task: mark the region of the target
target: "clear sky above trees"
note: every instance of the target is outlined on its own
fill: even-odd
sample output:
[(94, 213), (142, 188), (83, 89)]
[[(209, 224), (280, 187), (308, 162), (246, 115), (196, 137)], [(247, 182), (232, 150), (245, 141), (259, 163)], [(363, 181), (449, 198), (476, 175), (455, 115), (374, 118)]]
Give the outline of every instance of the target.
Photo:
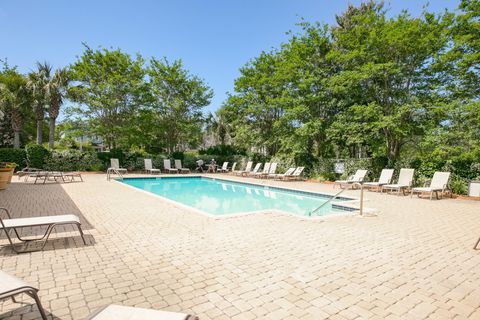
[[(361, 1), (346, 1), (308, 0), (296, 1), (284, 0), (256, 1), (252, 0), (224, 1), (94, 1), (29, 0), (25, 1), (0, 1), (0, 57), (9, 59), (10, 65), (19, 65), (19, 72), (30, 72), (38, 61), (47, 60), (57, 69), (73, 62), (83, 51), (82, 40), (94, 48), (98, 46), (119, 48), (128, 53), (140, 52), (145, 58), (166, 56), (169, 60), (182, 59), (185, 65), (191, 72), (200, 76), (213, 88), (215, 95), (207, 111), (215, 111), (226, 98), (225, 92), (233, 90), (233, 80), (239, 76), (239, 68), (262, 51), (275, 47), (289, 38), (285, 34), (302, 16), (308, 21), (318, 21), (329, 24), (334, 22), (335, 16), (346, 9), (348, 3), (357, 4)], [(418, 15), (427, 1), (409, 0), (386, 1), (386, 7), (391, 9), (388, 14), (395, 15), (406, 8), (414, 15)], [(452, 0), (430, 0), (429, 10), (439, 12), (446, 8), (454, 10), (460, 2)]]

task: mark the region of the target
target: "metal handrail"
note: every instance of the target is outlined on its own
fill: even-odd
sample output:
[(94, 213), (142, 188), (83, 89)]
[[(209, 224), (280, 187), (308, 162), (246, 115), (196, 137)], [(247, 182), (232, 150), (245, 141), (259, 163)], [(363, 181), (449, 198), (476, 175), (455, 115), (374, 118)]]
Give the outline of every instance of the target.
[[(308, 216), (312, 216), (312, 214), (316, 212), (335, 199), (347, 189), (342, 189), (331, 198), (329, 199), (324, 203), (320, 205), (320, 206), (309, 212)], [(356, 182), (351, 185), (353, 186), (357, 185), (360, 186), (361, 193), (360, 200), (360, 214), (362, 217), (363, 213), (363, 184), (358, 182)]]
[(111, 176), (112, 172), (115, 174), (116, 174), (121, 178), (119, 179), (123, 180), (123, 175), (115, 168), (109, 168), (107, 171), (107, 181), (110, 181), (111, 180)]

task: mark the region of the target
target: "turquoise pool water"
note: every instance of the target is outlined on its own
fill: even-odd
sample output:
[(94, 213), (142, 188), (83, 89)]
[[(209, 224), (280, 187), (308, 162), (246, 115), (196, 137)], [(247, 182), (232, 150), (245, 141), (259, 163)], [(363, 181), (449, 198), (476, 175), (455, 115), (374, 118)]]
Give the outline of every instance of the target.
[[(201, 177), (158, 177), (156, 178), (125, 178), (119, 181), (134, 187), (163, 197), (216, 216), (273, 209), (280, 210), (298, 215), (307, 215), (329, 199), (329, 195), (319, 195), (280, 188), (261, 186), (252, 184), (232, 182), (226, 180)], [(317, 216), (326, 215), (334, 212), (351, 211), (346, 208), (330, 203), (314, 214)], [(345, 197), (338, 200), (346, 200)]]

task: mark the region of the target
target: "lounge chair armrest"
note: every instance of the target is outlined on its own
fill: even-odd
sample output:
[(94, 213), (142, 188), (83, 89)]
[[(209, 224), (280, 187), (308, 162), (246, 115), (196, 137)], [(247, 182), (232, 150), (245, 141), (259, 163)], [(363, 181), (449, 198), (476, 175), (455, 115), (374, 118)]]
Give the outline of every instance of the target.
[[(10, 220), (12, 218), (10, 214), (8, 209), (3, 207), (0, 207), (0, 210), (4, 210), (2, 211), (6, 212), (7, 215)], [(1, 220), (1, 216), (0, 218)]]

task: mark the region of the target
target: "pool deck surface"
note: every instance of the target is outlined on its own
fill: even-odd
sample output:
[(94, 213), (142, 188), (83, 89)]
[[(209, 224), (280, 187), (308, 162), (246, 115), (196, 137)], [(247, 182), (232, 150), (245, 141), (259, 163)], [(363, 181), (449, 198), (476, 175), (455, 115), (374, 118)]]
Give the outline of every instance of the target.
[[(16, 176), (8, 189), (0, 192), (0, 207), (8, 207), (15, 217), (22, 217), (71, 213), (80, 216), (88, 242), (86, 247), (73, 227), (61, 227), (53, 234), (44, 251), (17, 255), (8, 247), (4, 234), (0, 235), (0, 268), (39, 288), (39, 297), (51, 319), (82, 319), (100, 307), (111, 303), (198, 314), (201, 319), (471, 319), (480, 319), (480, 251), (471, 249), (480, 235), (480, 202), (454, 199), (431, 200), (366, 192), (366, 206), (377, 209), (376, 216), (341, 215), (313, 221), (278, 213), (264, 213), (221, 219), (214, 219), (113, 181), (107, 182), (105, 174), (85, 174), (85, 182), (38, 185), (18, 181)], [(0, 319), (40, 319), (30, 297), (22, 297), (19, 304), (8, 301), (0, 302)], [(307, 182), (280, 182), (215, 175), (220, 178), (257, 182), (311, 191), (334, 193), (332, 185)], [(39, 234), (39, 228), (24, 229), (26, 235)], [(346, 195), (358, 197), (360, 191), (346, 191)]]

